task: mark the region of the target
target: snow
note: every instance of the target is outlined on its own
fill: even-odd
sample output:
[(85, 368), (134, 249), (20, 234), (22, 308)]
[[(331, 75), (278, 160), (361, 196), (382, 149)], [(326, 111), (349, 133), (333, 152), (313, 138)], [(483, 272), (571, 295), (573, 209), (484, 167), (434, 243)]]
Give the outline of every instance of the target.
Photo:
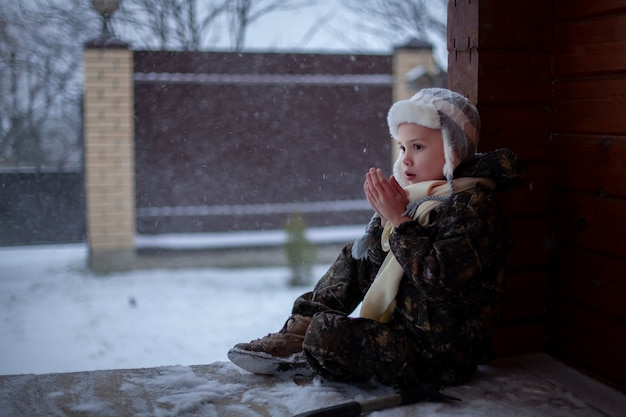
[[(105, 276), (95, 275), (86, 269), (87, 249), (84, 244), (0, 248), (0, 374), (69, 372), (90, 370), (201, 364), (227, 360), (226, 351), (236, 343), (250, 340), (280, 329), (290, 313), (293, 299), (309, 289), (288, 287), (289, 269), (281, 267), (271, 267), (248, 269), (164, 269), (113, 273)], [(322, 274), (329, 265), (319, 265), (314, 268), (316, 274)]]

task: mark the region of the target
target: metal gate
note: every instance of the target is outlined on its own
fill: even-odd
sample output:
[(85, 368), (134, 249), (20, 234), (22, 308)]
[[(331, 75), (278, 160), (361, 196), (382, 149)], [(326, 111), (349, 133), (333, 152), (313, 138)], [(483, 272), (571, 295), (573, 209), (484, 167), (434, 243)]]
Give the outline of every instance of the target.
[(364, 198), (362, 187), (365, 173), (370, 166), (390, 167), (390, 142), (385, 117), (392, 100), (391, 56), (377, 55), (350, 55), (238, 53), (135, 52), (135, 91), (137, 231), (144, 234), (273, 229), (283, 228), (289, 215), (295, 212), (303, 212), (309, 226), (367, 223), (372, 212)]

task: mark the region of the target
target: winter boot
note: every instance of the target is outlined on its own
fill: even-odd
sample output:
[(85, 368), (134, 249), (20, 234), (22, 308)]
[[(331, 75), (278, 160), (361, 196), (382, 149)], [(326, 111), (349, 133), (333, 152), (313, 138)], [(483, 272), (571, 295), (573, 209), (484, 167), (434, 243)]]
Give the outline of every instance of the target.
[(308, 365), (302, 349), (302, 343), (312, 318), (299, 315), (293, 315), (286, 322), (282, 329), (276, 333), (271, 333), (264, 337), (250, 342), (238, 344), (228, 351), (228, 356), (231, 361), (241, 368), (256, 374), (272, 375), (283, 372), (294, 371), (307, 374), (313, 371)]

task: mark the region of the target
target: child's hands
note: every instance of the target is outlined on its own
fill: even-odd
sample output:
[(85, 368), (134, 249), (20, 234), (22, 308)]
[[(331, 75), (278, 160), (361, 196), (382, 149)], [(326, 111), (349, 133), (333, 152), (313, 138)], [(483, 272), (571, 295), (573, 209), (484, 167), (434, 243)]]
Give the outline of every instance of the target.
[(364, 190), (369, 203), (381, 219), (383, 226), (387, 220), (394, 226), (411, 219), (410, 217), (402, 214), (406, 209), (407, 204), (409, 203), (408, 194), (392, 175), (388, 181), (381, 169), (370, 168), (366, 175), (364, 186)]

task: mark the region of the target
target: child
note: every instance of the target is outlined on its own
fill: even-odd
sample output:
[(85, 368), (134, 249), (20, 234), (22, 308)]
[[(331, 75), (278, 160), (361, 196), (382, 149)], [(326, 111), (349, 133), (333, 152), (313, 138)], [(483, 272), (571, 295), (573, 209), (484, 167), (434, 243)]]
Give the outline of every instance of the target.
[[(442, 385), (456, 385), (466, 382), (480, 365), (492, 357), (490, 344), (500, 312), (505, 252), (510, 248), (510, 239), (501, 221), (494, 192), (512, 189), (520, 180), (521, 164), (516, 155), (507, 149), (477, 155), (480, 123), (477, 109), (464, 97), (448, 89), (423, 89), (410, 99), (397, 102), (389, 109), (388, 122), (390, 133), (400, 146), (400, 156), (394, 164), (392, 177), (388, 180), (380, 169), (371, 169), (366, 173), (364, 189), (368, 201), (375, 212), (364, 237), (346, 246), (312, 291), (301, 295), (294, 303), (291, 316), (280, 331), (249, 343), (238, 344), (229, 351), (229, 359), (243, 368), (259, 374), (306, 366), (328, 378), (349, 381), (363, 380), (375, 376), (384, 384), (405, 388), (426, 382)], [(359, 317), (349, 316), (362, 301)]]

